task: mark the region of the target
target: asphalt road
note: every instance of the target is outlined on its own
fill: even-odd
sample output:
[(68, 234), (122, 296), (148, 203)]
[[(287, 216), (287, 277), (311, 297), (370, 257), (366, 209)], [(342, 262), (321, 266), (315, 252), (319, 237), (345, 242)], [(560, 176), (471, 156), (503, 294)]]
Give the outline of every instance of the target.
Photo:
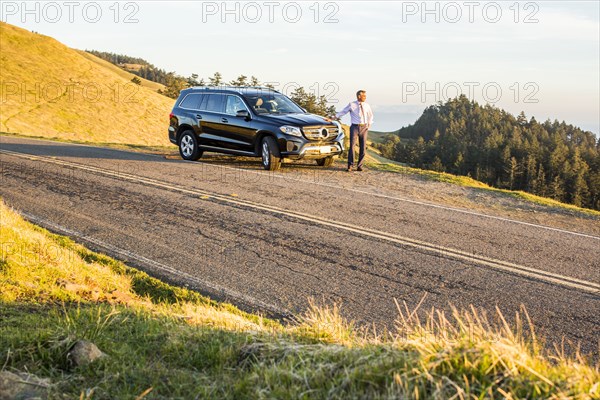
[(539, 334), (552, 344), (564, 339), (580, 345), (583, 352), (598, 358), (600, 339), (600, 236), (558, 229), (413, 201), (406, 201), (387, 190), (357, 190), (361, 179), (386, 179), (386, 172), (346, 173), (337, 168), (328, 171), (313, 165), (284, 166), (282, 173), (262, 172), (258, 161), (240, 168), (231, 162), (190, 162), (153, 155), (38, 140), (0, 136), (1, 195), (4, 201), (29, 219), (56, 232), (68, 234), (93, 249), (105, 252), (158, 276), (251, 310), (258, 310), (277, 317), (297, 313), (307, 308), (310, 296), (322, 304), (340, 303), (343, 315), (360, 323), (392, 328), (398, 315), (394, 300), (414, 308), (424, 297), (421, 312), (434, 307), (447, 310), (450, 304), (462, 309), (474, 306), (492, 315), (496, 307), (509, 318), (525, 306)]

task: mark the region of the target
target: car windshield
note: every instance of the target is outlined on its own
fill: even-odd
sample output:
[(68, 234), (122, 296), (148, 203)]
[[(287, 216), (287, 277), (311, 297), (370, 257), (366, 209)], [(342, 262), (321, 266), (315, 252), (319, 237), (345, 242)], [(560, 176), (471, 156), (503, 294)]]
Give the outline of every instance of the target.
[(269, 92), (265, 91), (264, 93), (249, 94), (243, 95), (252, 107), (257, 114), (276, 114), (299, 113), (304, 113), (304, 111), (289, 98), (279, 93)]

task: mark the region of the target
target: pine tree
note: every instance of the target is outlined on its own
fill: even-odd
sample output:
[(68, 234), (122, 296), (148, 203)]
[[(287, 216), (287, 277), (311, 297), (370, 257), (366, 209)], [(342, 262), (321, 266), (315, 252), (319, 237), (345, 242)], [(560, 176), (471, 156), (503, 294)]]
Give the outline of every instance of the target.
[(444, 166), (441, 161), (441, 159), (437, 156), (436, 155), (431, 165), (431, 169), (434, 171), (440, 172), (444, 172), (445, 170)]
[(508, 172), (509, 176), (509, 190), (513, 190), (515, 186), (515, 182), (518, 176), (518, 163), (515, 157), (511, 157), (510, 160)]
[(457, 173), (461, 175), (464, 174), (464, 157), (462, 152), (459, 152), (453, 164)]
[(231, 81), (229, 85), (239, 87), (248, 86), (247, 78), (248, 77), (244, 75), (240, 75), (237, 79)]
[(559, 201), (565, 201), (564, 183), (559, 175), (555, 176), (549, 188), (549, 192), (548, 195), (553, 199)]
[(535, 183), (534, 192), (537, 195), (542, 196), (546, 196), (546, 178), (543, 166), (540, 162), (537, 175)]
[(537, 184), (537, 173), (536, 164), (537, 164), (535, 156), (531, 153), (526, 160), (526, 175), (525, 190), (533, 193)]
[(589, 167), (585, 161), (580, 156), (579, 148), (576, 148), (571, 157), (571, 170), (570, 179), (568, 183), (570, 187), (571, 197), (571, 203), (580, 207), (588, 204), (589, 200), (589, 191), (585, 177), (588, 172)]
[(222, 83), (222, 77), (221, 73), (217, 72), (215, 72), (213, 76), (208, 78), (209, 80), (209, 85), (212, 86), (220, 86)]
[(250, 86), (256, 87), (260, 86), (260, 82), (257, 77), (253, 76), (251, 76), (250, 81)]

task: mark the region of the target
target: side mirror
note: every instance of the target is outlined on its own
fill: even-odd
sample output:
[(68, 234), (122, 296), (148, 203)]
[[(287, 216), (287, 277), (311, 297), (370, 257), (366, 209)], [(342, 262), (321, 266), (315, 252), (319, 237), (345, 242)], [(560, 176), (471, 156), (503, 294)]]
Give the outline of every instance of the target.
[(251, 119), (250, 118), (250, 115), (248, 111), (246, 110), (238, 110), (236, 113), (236, 117), (243, 118), (244, 118), (247, 120)]

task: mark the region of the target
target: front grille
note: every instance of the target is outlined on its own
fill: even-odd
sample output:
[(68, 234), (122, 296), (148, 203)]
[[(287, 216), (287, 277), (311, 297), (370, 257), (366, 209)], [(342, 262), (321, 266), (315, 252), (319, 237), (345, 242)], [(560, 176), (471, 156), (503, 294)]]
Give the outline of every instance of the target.
[(322, 140), (331, 139), (337, 137), (339, 133), (337, 126), (312, 126), (308, 127), (304, 127), (303, 130), (305, 136), (310, 140)]

